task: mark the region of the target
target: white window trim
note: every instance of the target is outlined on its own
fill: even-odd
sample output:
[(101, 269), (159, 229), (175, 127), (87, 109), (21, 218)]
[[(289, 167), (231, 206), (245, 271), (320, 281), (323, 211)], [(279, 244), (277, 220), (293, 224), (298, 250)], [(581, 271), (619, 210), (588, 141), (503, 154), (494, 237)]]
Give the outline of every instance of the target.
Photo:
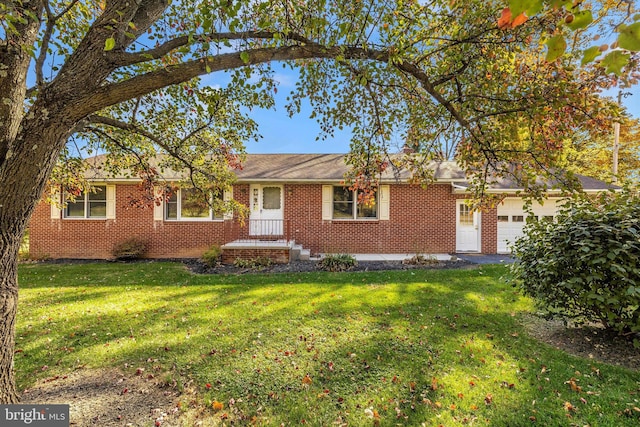
[[(220, 217), (215, 217), (213, 209), (209, 207), (209, 217), (181, 217), (182, 207), (181, 208), (182, 199), (181, 194), (183, 189), (177, 189), (176, 193), (177, 205), (177, 218), (167, 218), (167, 200), (165, 199), (161, 204), (154, 207), (154, 220), (161, 220), (172, 223), (177, 222), (222, 222), (229, 218), (229, 213), (223, 213)], [(224, 191), (222, 199), (224, 201), (229, 201), (232, 197), (232, 191)], [(163, 189), (155, 189), (161, 193), (162, 193)]]
[[(84, 216), (67, 216), (67, 212), (66, 205), (62, 207), (52, 205), (51, 210), (51, 218), (59, 218), (61, 217), (66, 220), (99, 220), (115, 219), (116, 215), (116, 210), (115, 208), (116, 198), (115, 194), (116, 190), (116, 185), (100, 184), (94, 184), (93, 187), (104, 186), (105, 188), (105, 216), (97, 216), (93, 217), (87, 216), (88, 208), (87, 210), (88, 199), (90, 192), (83, 192), (82, 196), (84, 199), (83, 203), (84, 205)], [(57, 190), (54, 194), (54, 197), (59, 201), (60, 194)]]
[(59, 188), (52, 188), (51, 193), (50, 219), (60, 219), (62, 215), (61, 194)]

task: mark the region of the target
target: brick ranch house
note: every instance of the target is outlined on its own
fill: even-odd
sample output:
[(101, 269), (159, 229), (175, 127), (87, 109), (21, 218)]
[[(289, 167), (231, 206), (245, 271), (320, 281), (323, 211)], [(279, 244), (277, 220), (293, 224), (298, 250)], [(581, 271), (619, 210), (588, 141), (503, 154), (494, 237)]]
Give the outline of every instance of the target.
[[(198, 257), (214, 244), (223, 247), (223, 260), (228, 263), (239, 257), (268, 256), (278, 262), (324, 253), (379, 254), (451, 254), (461, 252), (508, 253), (508, 243), (521, 234), (527, 216), (521, 198), (515, 196), (517, 188), (509, 184), (495, 186), (490, 190), (508, 195), (498, 207), (482, 212), (472, 212), (465, 201), (468, 197), (464, 173), (453, 161), (433, 164), (436, 181), (426, 188), (408, 183), (407, 175), (398, 180), (390, 174), (382, 178), (375, 205), (369, 208), (354, 203), (358, 196), (341, 185), (346, 168), (343, 154), (249, 154), (242, 170), (237, 171), (237, 180), (227, 198), (232, 198), (249, 208), (249, 217), (242, 226), (233, 216), (192, 208), (186, 198), (189, 189), (180, 189), (170, 200), (152, 209), (130, 207), (129, 196), (139, 191), (139, 180), (125, 176), (108, 178), (95, 171), (91, 179), (98, 192), (85, 194), (63, 208), (42, 202), (38, 205), (30, 222), (30, 255), (35, 258), (66, 258), (109, 259), (116, 245), (133, 236), (148, 243), (148, 258), (181, 258)], [(543, 205), (533, 204), (533, 215), (550, 219), (555, 215), (558, 198), (549, 197)], [(586, 192), (604, 191), (608, 184), (586, 177), (579, 177)], [(100, 156), (87, 161), (100, 163)]]

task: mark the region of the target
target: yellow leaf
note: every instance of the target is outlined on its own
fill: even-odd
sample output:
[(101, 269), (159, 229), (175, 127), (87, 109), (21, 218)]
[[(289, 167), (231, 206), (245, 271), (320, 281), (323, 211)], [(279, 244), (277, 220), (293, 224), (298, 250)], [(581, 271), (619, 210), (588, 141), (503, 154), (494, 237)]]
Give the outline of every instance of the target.
[(112, 50), (115, 46), (115, 39), (112, 37), (105, 39), (104, 51), (108, 51)]

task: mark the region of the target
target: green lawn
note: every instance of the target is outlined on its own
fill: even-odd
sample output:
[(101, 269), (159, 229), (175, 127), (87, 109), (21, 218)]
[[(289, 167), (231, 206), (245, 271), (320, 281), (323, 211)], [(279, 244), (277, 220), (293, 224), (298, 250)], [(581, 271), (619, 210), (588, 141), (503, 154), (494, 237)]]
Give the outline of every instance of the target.
[[(532, 311), (531, 302), (499, 279), (507, 272), (503, 265), (471, 270), (285, 274), (225, 276), (191, 274), (179, 263), (100, 263), (79, 265), (25, 264), (19, 268), (21, 290), (17, 338), (16, 369), (20, 389), (31, 386), (39, 379), (81, 367), (115, 367), (128, 371), (141, 367), (182, 384), (194, 384), (197, 398), (195, 405), (206, 407), (207, 422), (271, 425), (393, 425), (590, 426), (639, 426), (640, 373), (570, 356), (530, 338), (520, 323), (521, 314)], [(210, 403), (223, 402), (224, 409), (216, 412)]]

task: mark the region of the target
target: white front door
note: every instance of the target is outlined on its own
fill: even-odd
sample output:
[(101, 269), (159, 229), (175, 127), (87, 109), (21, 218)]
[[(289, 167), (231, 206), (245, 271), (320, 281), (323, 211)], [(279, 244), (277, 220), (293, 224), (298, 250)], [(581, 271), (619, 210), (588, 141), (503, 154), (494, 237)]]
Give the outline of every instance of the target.
[(456, 200), (456, 250), (460, 252), (480, 252), (480, 213), (478, 212), (472, 211), (471, 207), (466, 204), (464, 200)]
[(283, 186), (279, 185), (266, 185), (252, 184), (250, 187), (250, 235), (255, 236), (278, 236), (283, 235), (284, 203), (283, 190)]

